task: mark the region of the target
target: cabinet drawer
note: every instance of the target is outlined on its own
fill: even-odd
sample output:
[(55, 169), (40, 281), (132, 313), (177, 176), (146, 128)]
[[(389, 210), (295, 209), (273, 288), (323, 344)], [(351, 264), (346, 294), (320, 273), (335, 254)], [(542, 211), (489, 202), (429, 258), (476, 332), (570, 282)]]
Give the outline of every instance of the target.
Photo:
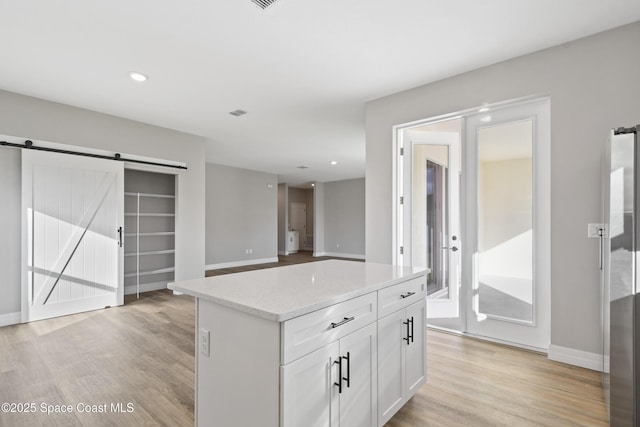
[(405, 307), (426, 297), (426, 276), (422, 276), (417, 278), (396, 284), (378, 291), (378, 316), (383, 317)]
[(341, 338), (354, 331), (377, 320), (377, 292), (372, 293), (339, 303), (323, 309), (283, 322), (282, 327), (282, 361), (283, 365)]

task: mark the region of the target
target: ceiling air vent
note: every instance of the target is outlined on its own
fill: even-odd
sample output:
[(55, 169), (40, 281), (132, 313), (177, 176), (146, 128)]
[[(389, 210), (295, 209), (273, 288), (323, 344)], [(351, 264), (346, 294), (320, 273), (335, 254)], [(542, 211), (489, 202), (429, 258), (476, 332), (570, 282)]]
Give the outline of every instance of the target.
[(253, 3), (257, 5), (263, 9), (265, 9), (276, 1), (277, 0), (252, 0)]
[(228, 113), (234, 116), (241, 116), (247, 113), (247, 111), (242, 110), (238, 109), (237, 110), (231, 111), (232, 112)]

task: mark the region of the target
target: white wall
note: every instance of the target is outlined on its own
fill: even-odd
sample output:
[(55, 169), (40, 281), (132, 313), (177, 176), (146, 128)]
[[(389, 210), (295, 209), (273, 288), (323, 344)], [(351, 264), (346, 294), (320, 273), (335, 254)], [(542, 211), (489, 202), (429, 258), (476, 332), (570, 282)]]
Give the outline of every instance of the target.
[(615, 127), (636, 125), (640, 120), (640, 42), (640, 21), (626, 26), (606, 32), (369, 102), (366, 107), (366, 256), (368, 261), (391, 262), (392, 204), (392, 126), (412, 121), (477, 107), (484, 104), (539, 94), (550, 95), (551, 102), (551, 344), (592, 353), (602, 351), (597, 239), (586, 239), (586, 223), (600, 221), (601, 155), (609, 130)]
[[(204, 183), (205, 175), (204, 160), (205, 154), (203, 138), (112, 116), (4, 91), (0, 91), (0, 134), (15, 136), (22, 138), (46, 141), (177, 161), (187, 163), (188, 170), (180, 173), (177, 186), (178, 200), (176, 223), (176, 265), (175, 278), (179, 280), (202, 277), (204, 273)], [(20, 175), (20, 151), (6, 148), (0, 148), (0, 193), (4, 200), (12, 201), (0, 210), (0, 220), (7, 229), (3, 239), (3, 253), (10, 250), (11, 254), (0, 257), (0, 270), (3, 278), (0, 282), (0, 314), (20, 312), (20, 262), (12, 253), (20, 253), (20, 216), (19, 207), (20, 181), (14, 178)]]
[[(277, 260), (278, 250), (278, 187), (276, 175), (214, 164), (206, 164), (206, 262), (207, 268), (223, 267), (228, 265), (245, 264), (255, 261), (263, 262)], [(251, 249), (251, 254), (245, 251)]]
[(365, 178), (330, 182), (324, 183), (324, 207), (325, 211), (324, 222), (324, 243), (325, 253), (329, 255), (362, 258), (365, 254)]

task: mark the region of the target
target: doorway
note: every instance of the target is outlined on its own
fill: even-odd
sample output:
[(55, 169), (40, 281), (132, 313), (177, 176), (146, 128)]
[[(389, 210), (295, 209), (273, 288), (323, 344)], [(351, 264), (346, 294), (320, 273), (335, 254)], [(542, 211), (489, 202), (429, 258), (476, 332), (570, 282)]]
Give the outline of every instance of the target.
[(397, 264), (427, 268), (428, 285), (427, 314), (429, 325), (527, 348), (547, 351), (549, 343), (550, 222), (549, 145), (549, 100), (545, 98), (489, 106), (464, 112), (456, 116), (418, 122), (396, 127), (396, 190), (399, 195), (397, 204), (394, 259)]

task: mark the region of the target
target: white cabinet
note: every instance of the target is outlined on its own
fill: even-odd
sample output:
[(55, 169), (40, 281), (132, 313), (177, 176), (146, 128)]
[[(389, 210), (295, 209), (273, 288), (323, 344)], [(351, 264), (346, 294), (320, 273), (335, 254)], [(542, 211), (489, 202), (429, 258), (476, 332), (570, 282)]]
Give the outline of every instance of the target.
[(282, 367), (282, 427), (313, 426), (327, 426), (372, 427), (377, 426), (377, 353), (376, 326), (374, 322), (324, 347), (298, 359)]
[(336, 370), (333, 366), (339, 357), (339, 343), (335, 342), (320, 349), (289, 364), (282, 367), (282, 426), (301, 426), (320, 427), (338, 425), (339, 403), (335, 396), (333, 384), (338, 380)]
[(422, 300), (397, 311), (383, 318), (378, 321), (378, 385), (379, 389), (378, 398), (378, 424), (382, 426), (405, 404), (426, 381), (426, 347), (425, 334), (426, 300)]
[(287, 241), (287, 251), (290, 253), (297, 253), (299, 249), (299, 232), (297, 231), (290, 231), (288, 232)]

